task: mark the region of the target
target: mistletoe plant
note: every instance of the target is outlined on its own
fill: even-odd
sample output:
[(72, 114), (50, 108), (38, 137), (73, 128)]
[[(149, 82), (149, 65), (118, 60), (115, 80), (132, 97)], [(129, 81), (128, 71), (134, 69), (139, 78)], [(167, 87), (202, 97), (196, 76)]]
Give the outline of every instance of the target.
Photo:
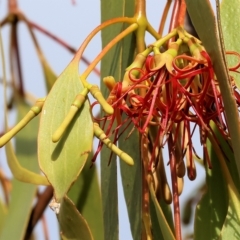
[[(7, 122), (7, 109), (5, 109), (5, 123), (6, 133), (0, 138), (0, 147), (5, 146), (8, 163), (13, 175), (17, 180), (38, 185), (51, 185), (53, 189), (53, 196), (50, 206), (56, 213), (61, 229), (62, 239), (118, 239), (116, 176), (116, 155), (122, 160), (121, 167), (124, 191), (133, 239), (182, 239), (179, 197), (183, 190), (185, 173), (191, 181), (196, 178), (195, 158), (205, 166), (207, 190), (196, 209), (194, 239), (213, 239), (221, 237), (225, 239), (239, 239), (240, 207), (239, 183), (240, 167), (240, 152), (238, 144), (240, 142), (239, 117), (238, 110), (240, 99), (237, 81), (232, 72), (238, 73), (239, 61), (235, 66), (227, 63), (226, 56), (240, 60), (236, 49), (225, 50), (220, 15), (219, 2), (217, 1), (217, 16), (215, 17), (208, 1), (175, 0), (171, 16), (168, 33), (163, 36), (163, 31), (172, 1), (167, 1), (158, 32), (153, 28), (147, 19), (145, 0), (136, 0), (128, 3), (123, 2), (121, 7), (115, 2), (102, 1), (102, 23), (89, 34), (75, 54), (72, 60), (54, 83), (48, 81), (47, 85), (50, 90), (46, 98), (39, 99), (22, 120), (9, 130)], [(82, 175), (89, 155), (93, 166), (99, 153), (101, 153), (101, 185), (103, 208), (103, 219), (97, 232), (92, 223), (94, 215), (88, 224), (76, 208), (76, 202), (70, 200), (73, 183)], [(30, 122), (30, 121), (41, 112), (38, 140), (38, 163), (43, 175), (33, 172), (19, 164), (12, 147), (10, 140)], [(99, 55), (89, 64), (85, 71), (79, 73), (79, 63), (88, 44), (99, 31), (102, 31), (103, 48)], [(102, 89), (86, 81), (89, 75), (101, 60)], [(200, 141), (203, 151), (203, 161), (198, 157), (192, 137), (197, 128), (200, 133)], [(13, 16), (26, 22), (37, 47), (37, 42), (31, 30), (33, 26), (16, 7), (11, 7)], [(184, 24), (187, 10), (199, 37), (193, 35), (187, 31)], [(162, 151), (163, 147), (168, 149), (168, 163), (171, 175), (171, 188), (168, 183)], [(105, 28), (118, 23), (122, 25), (114, 30), (118, 33), (111, 39)], [(37, 49), (47, 77), (50, 69), (42, 55), (39, 46)], [(150, 33), (156, 40), (146, 47), (145, 32)], [(96, 152), (91, 156), (94, 135), (100, 140)], [(99, 104), (102, 110), (101, 116), (94, 116), (92, 109)], [(222, 11), (227, 12), (232, 3), (226, 0), (222, 4)], [(110, 16), (117, 9), (124, 9), (121, 17)], [(6, 84), (4, 74), (5, 103), (7, 107)], [(92, 103), (87, 99), (90, 93), (96, 101)], [(112, 151), (109, 157), (107, 154), (104, 145)], [(105, 14), (104, 9), (111, 9), (109, 16)], [(168, 206), (173, 203), (173, 215)], [(223, 185), (216, 189), (217, 180)], [(208, 217), (209, 203), (211, 208), (211, 213)], [(218, 204), (219, 196), (224, 199)], [(4, 22), (10, 21), (11, 14)], [(86, 197), (80, 194), (79, 199)], [(87, 174), (92, 170), (88, 169)]]

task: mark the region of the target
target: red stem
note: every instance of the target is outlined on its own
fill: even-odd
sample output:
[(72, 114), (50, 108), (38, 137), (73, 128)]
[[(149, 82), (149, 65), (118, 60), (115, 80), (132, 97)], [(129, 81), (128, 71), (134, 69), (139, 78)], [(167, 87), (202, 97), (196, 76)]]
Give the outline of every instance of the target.
[(173, 143), (172, 135), (171, 134), (169, 135), (168, 144), (169, 151), (170, 165), (171, 174), (172, 184), (173, 201), (174, 213), (175, 232), (175, 234), (176, 240), (180, 240), (182, 239), (181, 234), (181, 229), (180, 210), (179, 203), (178, 188), (177, 181), (176, 166), (175, 151)]
[(9, 0), (8, 2), (8, 6), (9, 12), (11, 12), (15, 11), (18, 7), (17, 0)]
[(166, 21), (169, 11), (171, 4), (171, 0), (168, 0), (166, 3), (161, 19), (159, 28), (158, 33), (162, 36), (164, 28)]
[(185, 17), (186, 13), (186, 5), (185, 0), (175, 0), (174, 4), (173, 9), (172, 15), (169, 28), (169, 32), (170, 32), (175, 28), (179, 26), (183, 26), (184, 24)]
[(181, 0), (179, 11), (178, 16), (178, 20), (177, 24), (180, 26), (184, 26), (185, 17), (186, 13), (186, 5), (185, 0)]
[(177, 23), (178, 16), (180, 5), (180, 1), (182, 0), (175, 0), (173, 8), (172, 13), (171, 19), (169, 27), (169, 32), (170, 32), (176, 27)]

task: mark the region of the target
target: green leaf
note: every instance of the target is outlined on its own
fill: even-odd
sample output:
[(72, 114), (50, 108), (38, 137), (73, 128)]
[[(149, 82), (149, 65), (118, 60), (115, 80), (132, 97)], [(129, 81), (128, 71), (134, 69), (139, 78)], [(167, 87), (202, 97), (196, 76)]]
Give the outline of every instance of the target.
[(61, 199), (66, 193), (72, 184), (77, 178), (86, 162), (88, 155), (92, 148), (93, 132), (93, 125), (90, 110), (89, 102), (87, 100), (77, 113), (65, 131), (61, 139), (56, 143), (52, 143), (52, 136), (64, 120), (77, 94), (83, 90), (83, 86), (78, 77), (78, 64), (72, 61), (59, 77), (50, 92), (45, 102), (42, 110), (38, 140), (38, 145), (39, 163), (40, 167), (47, 177), (54, 189), (54, 193), (56, 200)]
[(163, 235), (162, 234), (158, 219), (157, 212), (156, 214), (156, 209), (154, 205), (153, 201), (150, 201), (150, 214), (151, 218), (152, 230), (153, 239), (164, 239)]
[(129, 220), (133, 239), (141, 239), (142, 229), (142, 180), (141, 182), (142, 176), (141, 172), (142, 168), (140, 160), (139, 142), (140, 142), (139, 138), (139, 133), (136, 131), (133, 132), (130, 137), (126, 140), (124, 139), (127, 137), (128, 133), (132, 129), (132, 125), (129, 126), (129, 131), (125, 131), (121, 138), (119, 145), (121, 149), (129, 154), (133, 158), (135, 162), (133, 166), (130, 166), (120, 160), (121, 172), (122, 182), (125, 199), (126, 204), (128, 212)]
[[(226, 51), (234, 51), (240, 53), (239, 36), (240, 36), (239, 31), (240, 22), (239, 13), (240, 0), (222, 0), (221, 3), (221, 18), (222, 28), (224, 40)], [(230, 56), (229, 55), (228, 60), (229, 67), (232, 67), (238, 63), (239, 63), (239, 57)], [(240, 88), (240, 75), (237, 73), (232, 73), (231, 71), (231, 74), (234, 78), (234, 80), (238, 88)]]
[[(157, 225), (159, 226), (157, 229), (161, 229), (161, 234), (159, 233), (155, 233), (156, 229), (154, 229), (153, 232), (154, 236), (160, 236), (162, 235), (164, 240), (174, 240), (175, 238), (171, 229), (169, 225), (172, 221), (168, 222), (157, 200), (152, 184), (149, 186), (150, 190), (150, 196), (151, 204), (150, 202), (151, 210), (151, 219), (154, 220), (153, 225), (153, 227), (157, 227)], [(158, 224), (156, 223), (156, 219), (158, 220)], [(155, 211), (154, 212), (153, 205), (155, 209)]]
[(221, 148), (221, 149), (227, 158), (227, 159), (225, 162), (225, 163), (228, 168), (228, 170), (234, 183), (239, 192), (240, 190), (240, 180), (238, 177), (238, 173), (236, 163), (232, 149), (230, 146), (223, 137), (217, 128), (215, 124), (211, 123), (211, 127), (218, 141)]
[[(141, 180), (141, 165), (135, 163), (134, 166), (129, 166), (120, 160), (122, 182), (125, 199), (129, 217), (133, 239), (141, 239), (141, 226), (142, 222), (141, 215)], [(117, 189), (117, 181), (116, 166), (110, 166), (107, 170), (106, 167), (106, 160), (108, 159), (109, 153), (103, 152), (101, 156), (102, 160), (102, 164), (101, 167), (103, 168), (101, 177), (104, 181), (102, 188), (103, 203), (106, 208), (104, 210), (105, 232), (105, 238), (109, 236), (110, 231), (114, 232), (109, 239), (117, 239), (118, 228), (118, 224), (116, 211), (117, 207), (117, 190), (112, 193), (112, 189)], [(101, 68), (101, 76), (104, 77), (111, 75), (118, 81), (121, 81), (125, 72), (126, 67), (130, 65), (133, 59), (135, 48), (135, 38), (134, 33), (126, 37), (108, 52), (106, 56), (102, 61)], [(134, 1), (127, 1), (123, 0), (119, 1), (110, 0), (101, 1), (101, 21), (103, 22), (109, 19), (120, 16), (125, 16), (132, 17), (134, 14)], [(119, 147), (133, 158), (136, 162), (140, 161), (139, 142), (139, 134), (135, 131), (130, 138), (125, 142), (126, 133), (123, 134), (119, 142)], [(128, 25), (122, 24), (115, 24), (102, 31), (102, 45), (103, 47), (123, 30)], [(101, 85), (102, 92), (107, 96), (108, 92), (107, 88), (103, 85)], [(112, 160), (111, 165), (116, 161)], [(111, 220), (107, 219), (111, 216)], [(132, 125), (128, 128), (131, 129)]]
[(60, 211), (57, 215), (58, 220), (60, 225), (62, 238), (66, 240), (93, 240), (93, 238), (88, 225), (86, 221), (78, 211), (75, 206), (70, 199), (65, 196), (61, 201), (60, 204)]
[[(68, 194), (69, 198), (73, 201), (76, 206), (78, 210), (87, 221), (92, 233), (94, 239), (101, 240), (105, 239), (104, 238), (103, 223), (103, 219), (102, 204), (98, 179), (96, 166), (94, 165), (90, 168), (91, 161), (90, 164), (86, 164), (83, 169), (77, 180), (71, 188)], [(91, 159), (92, 154), (88, 159)]]
[(57, 78), (56, 74), (54, 73), (52, 69), (49, 65), (45, 58), (42, 57), (40, 60), (41, 60), (41, 62), (45, 78), (45, 82), (47, 87), (48, 93), (54, 84)]
[(212, 169), (209, 169), (208, 166), (205, 166), (206, 170), (206, 174), (207, 192), (203, 196), (196, 208), (195, 219), (194, 235), (194, 239), (198, 240), (203, 239), (201, 240), (210, 239), (219, 239), (222, 227), (226, 217), (228, 206), (228, 192), (222, 171), (220, 163), (215, 152), (211, 146), (211, 144), (208, 139), (207, 146), (212, 165)]
[[(158, 217), (160, 216), (161, 212), (159, 214), (159, 208), (160, 206), (161, 210), (165, 217), (167, 223), (171, 229), (172, 232), (174, 232), (174, 226), (173, 222), (172, 213), (170, 205), (166, 204), (164, 200), (160, 198), (159, 207), (158, 207), (156, 202), (154, 205), (155, 197), (154, 195), (154, 200), (153, 198), (152, 200), (153, 196), (151, 196), (150, 200), (150, 209), (152, 228), (153, 238), (156, 239), (165, 239), (163, 236), (162, 231), (160, 226)], [(164, 229), (164, 226), (163, 227)], [(166, 238), (166, 235), (165, 236)]]
[[(128, 212), (129, 220), (133, 239), (140, 239), (142, 234), (142, 181), (138, 180), (142, 178), (142, 167), (140, 163), (141, 159), (140, 149), (140, 135), (136, 130), (132, 133), (128, 139), (126, 139), (133, 127), (133, 124), (131, 124), (121, 137), (119, 141), (119, 145), (120, 149), (127, 153), (134, 159), (135, 163), (133, 166), (130, 166), (121, 161), (120, 162), (122, 183), (125, 200)], [(133, 62), (136, 45), (135, 35), (134, 33), (124, 38), (121, 46), (121, 50), (118, 55), (119, 61), (121, 64), (118, 65), (116, 69), (117, 72), (120, 76), (120, 80), (122, 80), (125, 73), (125, 69)], [(121, 15), (131, 17), (134, 15), (134, 1), (123, 1), (124, 6)], [(120, 127), (121, 132), (125, 126)]]
[(239, 222), (236, 215), (235, 214), (234, 208), (231, 201), (230, 202), (226, 218), (221, 232), (221, 239), (226, 240), (230, 239), (239, 240), (240, 238)]
[(109, 152), (104, 149), (101, 153), (101, 190), (103, 209), (104, 231), (104, 239), (107, 240), (113, 240), (118, 239), (118, 208), (117, 187), (117, 175), (116, 162), (114, 158), (116, 158), (115, 155), (112, 159), (110, 166), (108, 166)]
[[(12, 182), (12, 187), (9, 206), (8, 212), (0, 237), (1, 240), (10, 239), (15, 239), (15, 240), (24, 238), (25, 232), (32, 209), (32, 205), (36, 192), (38, 186), (21, 182), (15, 179), (14, 178)], [(16, 153), (19, 161), (22, 166), (34, 172), (39, 173), (39, 169), (37, 159), (37, 138), (38, 120), (39, 119), (35, 118), (22, 130), (17, 134), (16, 139)], [(18, 100), (18, 117), (17, 121), (20, 121), (23, 117), (29, 110), (30, 106), (21, 100)], [(14, 231), (12, 230), (14, 225)]]

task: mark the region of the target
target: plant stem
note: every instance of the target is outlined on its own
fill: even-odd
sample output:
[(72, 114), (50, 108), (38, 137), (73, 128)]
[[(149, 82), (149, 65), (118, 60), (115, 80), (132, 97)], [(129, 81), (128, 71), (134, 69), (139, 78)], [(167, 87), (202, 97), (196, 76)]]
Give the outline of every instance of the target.
[(96, 34), (104, 28), (110, 25), (117, 23), (121, 23), (125, 22), (131, 24), (135, 23), (135, 19), (133, 18), (124, 17), (121, 17), (117, 18), (111, 19), (103, 23), (97, 27), (89, 34), (80, 47), (77, 52), (75, 56), (72, 61), (78, 61), (80, 60), (82, 56), (84, 51), (89, 43)]
[(137, 17), (145, 17), (146, 19), (146, 4), (145, 0), (135, 0), (135, 14), (139, 16)]
[[(228, 192), (229, 194), (229, 199), (232, 200), (233, 207), (235, 208), (235, 212), (239, 221), (240, 221), (240, 202), (239, 204), (240, 196), (239, 192), (237, 189), (231, 176), (225, 161), (226, 161), (218, 144), (212, 134), (208, 134), (208, 137), (211, 142), (212, 146), (218, 157), (225, 180), (226, 180)], [(214, 127), (216, 127), (215, 125)]]
[(161, 37), (161, 35), (153, 28), (149, 22), (148, 22), (146, 30), (157, 40), (159, 40)]
[(177, 27), (185, 25), (184, 24), (184, 23), (186, 12), (186, 5), (185, 0), (175, 0), (173, 8), (172, 15), (169, 28), (169, 32), (173, 30), (173, 29)]
[(9, 0), (8, 2), (8, 6), (9, 12), (12, 12), (18, 8), (17, 0)]
[(53, 190), (52, 186), (48, 186), (42, 194), (38, 195), (38, 200), (36, 204), (31, 213), (31, 214), (26, 231), (26, 234), (24, 239), (29, 239), (35, 226), (38, 222), (41, 217), (42, 217), (43, 213), (48, 205), (53, 195)]
[(177, 23), (178, 16), (180, 5), (180, 1), (182, 0), (175, 0), (172, 12), (172, 14), (169, 27), (169, 32), (170, 32), (176, 27)]
[(175, 151), (173, 141), (171, 133), (169, 136), (168, 145), (169, 150), (170, 166), (171, 173), (172, 187), (173, 199), (174, 215), (175, 233), (176, 240), (180, 240), (182, 239), (181, 234), (181, 230), (180, 211), (179, 203), (178, 188), (177, 179), (176, 168), (176, 164)]
[(12, 41), (13, 55), (11, 60), (14, 61), (13, 64), (13, 66), (16, 66), (16, 70), (17, 74), (16, 74), (19, 86), (19, 88), (18, 92), (20, 96), (24, 97), (24, 87), (22, 73), (21, 61), (20, 58), (19, 47), (17, 35), (17, 29), (18, 19), (16, 16), (16, 22), (15, 20), (12, 24), (12, 34), (11, 32)]
[(167, 17), (167, 15), (168, 15), (172, 0), (167, 0), (162, 16), (160, 23), (160, 24), (158, 32), (160, 35), (161, 37), (163, 34), (163, 32)]
[(178, 16), (178, 23), (177, 21), (178, 26), (184, 26), (185, 17), (186, 13), (186, 5), (185, 0), (181, 0), (179, 11)]
[(88, 67), (81, 76), (81, 79), (84, 81), (96, 66), (98, 63), (112, 47), (118, 42), (129, 34), (134, 31), (138, 28), (138, 25), (135, 23), (131, 25), (128, 28), (123, 31), (118, 35), (109, 43), (108, 43), (100, 53)]
[(137, 51), (137, 53), (139, 53), (145, 50), (145, 33), (147, 28), (148, 22), (146, 15), (146, 5), (145, 0), (135, 0), (135, 16), (134, 16), (138, 25), (138, 28), (136, 32)]

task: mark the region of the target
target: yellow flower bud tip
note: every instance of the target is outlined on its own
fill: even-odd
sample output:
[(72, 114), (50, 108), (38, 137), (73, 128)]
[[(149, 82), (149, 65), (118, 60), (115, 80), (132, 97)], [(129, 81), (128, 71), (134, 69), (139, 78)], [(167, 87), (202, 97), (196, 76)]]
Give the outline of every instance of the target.
[(170, 188), (167, 182), (164, 182), (161, 187), (162, 193), (164, 200), (167, 204), (171, 204), (172, 202), (172, 195), (170, 189)]
[(128, 165), (133, 166), (134, 165), (134, 161), (133, 160), (127, 153), (123, 152), (118, 156), (122, 159), (120, 160), (122, 160), (128, 164)]
[(114, 110), (112, 106), (107, 103), (108, 104), (104, 103), (106, 104), (101, 105), (103, 109), (107, 114), (112, 115), (114, 112)]
[(115, 79), (111, 76), (106, 76), (108, 77), (104, 77), (103, 80), (103, 81), (107, 88), (111, 91), (114, 87), (116, 83)]
[(54, 142), (55, 143), (59, 141), (63, 133), (64, 132), (60, 129), (57, 129), (52, 136), (52, 142)]
[(92, 87), (91, 85), (90, 92), (92, 95), (99, 103), (102, 107), (104, 111), (108, 114), (110, 114), (110, 115), (114, 113), (114, 110), (111, 105), (109, 105), (103, 96), (101, 92), (98, 87), (99, 86), (93, 85)]
[(179, 197), (181, 195), (183, 190), (184, 184), (183, 178), (181, 178), (177, 177), (178, 192)]
[(79, 108), (78, 106), (72, 105), (71, 105), (70, 109), (67, 115), (64, 119), (60, 126), (58, 128), (54, 133), (52, 137), (52, 141), (55, 142), (59, 141), (59, 140), (62, 136), (65, 131), (71, 122), (77, 112), (78, 112)]
[(31, 110), (34, 114), (36, 116), (41, 112), (42, 108), (40, 105), (40, 107), (36, 105), (32, 107)]

